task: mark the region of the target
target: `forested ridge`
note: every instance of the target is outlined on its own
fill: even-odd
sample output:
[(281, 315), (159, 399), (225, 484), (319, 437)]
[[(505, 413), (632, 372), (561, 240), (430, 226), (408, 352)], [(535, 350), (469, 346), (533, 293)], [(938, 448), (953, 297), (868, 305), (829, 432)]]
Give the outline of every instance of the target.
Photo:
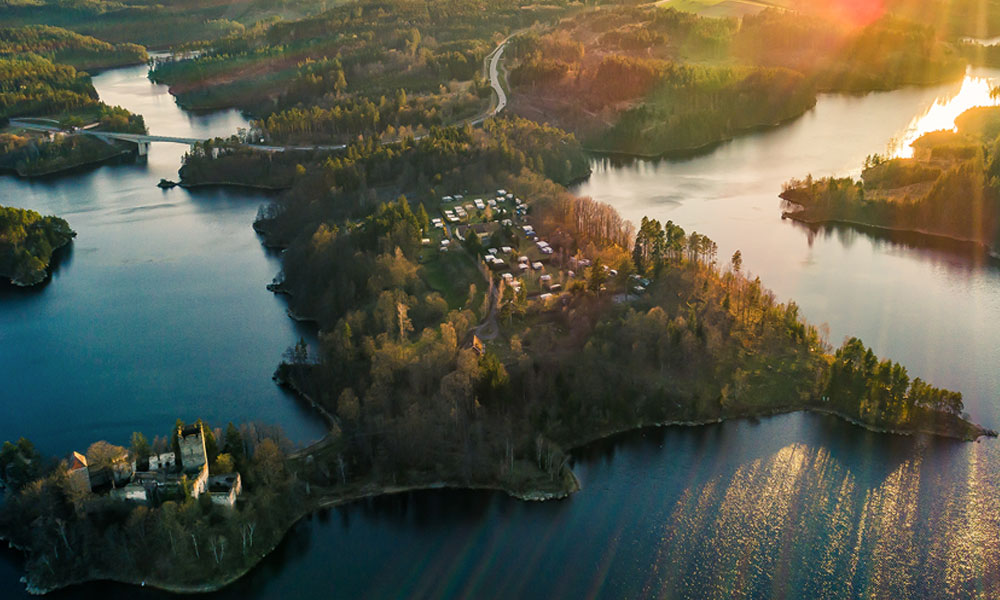
[(513, 110), (524, 116), (553, 122), (576, 132), (590, 149), (644, 155), (689, 151), (723, 141), (748, 130), (772, 126), (800, 116), (814, 105), (817, 91), (853, 92), (890, 89), (905, 85), (934, 83), (962, 76), (966, 60), (929, 27), (887, 16), (867, 26), (850, 26), (823, 16), (770, 9), (738, 20), (702, 17), (668, 8), (645, 6), (619, 6), (587, 11), (561, 22), (548, 33), (521, 35), (511, 43)]
[(389, 139), (424, 133), (430, 128), (483, 115), (490, 105), (491, 89), (483, 71), (483, 60), (507, 34), (540, 21), (549, 22), (575, 6), (562, 0), (527, 6), (508, 0), (427, 2), (416, 0), (362, 0), (299, 21), (262, 23), (244, 32), (203, 45), (197, 58), (157, 63), (152, 79), (167, 84), (183, 104), (194, 107), (237, 106), (259, 116), (254, 135), (276, 143), (333, 142), (350, 140), (359, 135)]
[(103, 69), (143, 63), (149, 59), (144, 47), (135, 44), (123, 43), (113, 45), (95, 38), (78, 34), (61, 28), (41, 25), (21, 27), (0, 27), (0, 56), (7, 56), (32, 53), (40, 55), (54, 62), (69, 65), (79, 70)]

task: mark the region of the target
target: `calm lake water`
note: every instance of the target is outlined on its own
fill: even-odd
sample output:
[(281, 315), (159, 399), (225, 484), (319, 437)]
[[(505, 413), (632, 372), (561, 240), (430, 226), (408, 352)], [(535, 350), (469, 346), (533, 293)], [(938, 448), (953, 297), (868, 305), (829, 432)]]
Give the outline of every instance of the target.
[[(577, 452), (575, 467), (584, 489), (566, 501), (537, 504), (514, 501), (499, 494), (437, 491), (382, 498), (326, 512), (300, 524), (261, 568), (215, 597), (685, 598), (975, 598), (1000, 597), (1000, 445), (877, 435), (825, 417), (799, 414), (692, 429), (672, 428), (625, 435)], [(179, 149), (155, 145), (147, 165), (115, 166), (45, 184), (1, 180), (3, 202), (63, 214), (80, 233), (72, 257), (61, 266), (52, 285), (31, 294), (6, 292), (0, 299), (0, 346), (11, 398), (0, 407), (0, 436), (30, 435), (48, 451), (65, 451), (98, 436), (121, 439), (134, 428), (167, 428), (178, 413), (222, 420), (252, 417), (280, 423), (300, 441), (315, 435), (299, 406), (272, 387), (268, 376), (282, 350), (300, 333), (285, 316), (283, 304), (262, 289), (279, 267), (259, 245), (249, 226), (261, 197), (220, 193), (161, 192), (151, 185), (176, 171)], [(611, 203), (633, 221), (647, 215), (707, 234), (719, 243), (721, 257), (741, 248), (745, 264), (783, 299), (794, 298), (810, 320), (828, 325), (832, 341), (854, 334), (933, 383), (962, 390), (971, 416), (985, 425), (1000, 429), (1000, 269), (975, 252), (948, 245), (933, 250), (841, 229), (813, 231), (780, 219), (778, 191), (791, 176), (854, 173), (868, 153), (900, 151), (900, 141), (932, 123), (974, 94), (959, 84), (854, 97), (824, 96), (807, 116), (778, 130), (747, 136), (689, 160), (628, 163), (596, 160), (593, 177), (576, 191)], [(229, 132), (244, 122), (234, 113), (186, 117), (163, 91), (140, 79), (140, 70), (121, 70), (97, 78), (102, 98), (145, 114), (152, 132)], [(125, 586), (89, 585), (56, 597), (131, 598), (139, 591)], [(0, 597), (19, 596), (19, 566), (15, 556), (0, 562)], [(983, 87), (971, 76), (963, 85)]]

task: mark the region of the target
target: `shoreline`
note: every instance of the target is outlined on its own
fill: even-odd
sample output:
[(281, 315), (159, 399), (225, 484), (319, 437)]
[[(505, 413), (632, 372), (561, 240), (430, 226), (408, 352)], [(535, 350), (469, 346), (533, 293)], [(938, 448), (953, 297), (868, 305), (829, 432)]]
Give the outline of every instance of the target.
[(175, 187), (180, 187), (186, 189), (191, 189), (221, 187), (227, 187), (256, 190), (270, 192), (278, 192), (290, 189), (292, 185), (284, 186), (269, 186), (261, 184), (254, 184), (241, 182), (225, 181), (209, 181), (192, 183), (181, 180)]
[(736, 130), (723, 138), (698, 145), (666, 150), (658, 153), (628, 152), (630, 151), (598, 149), (583, 145), (583, 150), (589, 153), (611, 158), (622, 158), (648, 160), (671, 159), (681, 159), (695, 157), (713, 150), (724, 144), (734, 141), (743, 136), (770, 131), (791, 123), (803, 117), (816, 107), (817, 101), (815, 101), (803, 112), (775, 122), (761, 124)]
[[(985, 252), (991, 259), (1000, 260), (1000, 248), (995, 248), (982, 241), (929, 231), (924, 229), (918, 229), (888, 226), (838, 218), (808, 218), (800, 215), (807, 210), (804, 206), (802, 211), (783, 211), (781, 217), (806, 225), (818, 226), (829, 225), (842, 225), (863, 230), (868, 229), (882, 232), (911, 234), (926, 238), (930, 238), (973, 246)], [(801, 207), (802, 205), (783, 198), (786, 201)]]
[[(100, 575), (49, 588), (37, 587), (24, 577), (27, 592), (32, 595), (41, 595), (79, 585), (104, 581), (150, 588), (178, 594), (199, 594), (219, 591), (238, 581), (255, 568), (287, 538), (289, 531), (304, 519), (319, 511), (373, 498), (415, 492), (438, 490), (502, 492), (515, 499), (526, 502), (541, 502), (566, 499), (583, 488), (573, 469), (566, 466), (563, 477), (567, 484), (557, 491), (535, 488), (523, 492), (511, 489), (500, 483), (479, 483), (448, 480), (416, 481), (407, 484), (367, 482), (338, 493), (321, 494), (290, 521), (275, 541), (250, 564), (244, 568), (216, 582), (197, 584), (175, 584), (166, 582)], [(592, 444), (645, 429), (675, 427), (703, 427), (741, 419), (757, 419), (801, 412), (809, 412), (835, 417), (854, 426), (879, 434), (908, 436), (927, 435), (966, 442), (976, 441), (981, 437), (997, 437), (997, 432), (956, 416), (961, 422), (966, 423), (974, 435), (962, 435), (954, 431), (910, 430), (881, 427), (862, 422), (833, 409), (812, 405), (794, 407), (776, 408), (755, 413), (747, 412), (725, 417), (697, 421), (671, 420), (656, 422), (643, 422), (606, 430), (574, 440), (564, 451), (569, 454)], [(328, 436), (293, 454), (289, 458), (302, 456), (328, 440)], [(291, 389), (308, 400), (306, 396), (292, 386)], [(24, 551), (7, 541), (13, 549)]]
[(17, 168), (3, 169), (2, 172), (13, 175), (23, 179), (33, 179), (50, 177), (73, 174), (70, 172), (81, 170), (88, 167), (94, 167), (101, 166), (114, 160), (135, 155), (136, 151), (129, 149), (123, 149), (113, 154), (98, 158), (86, 159), (70, 164), (47, 170), (38, 172), (23, 172)]

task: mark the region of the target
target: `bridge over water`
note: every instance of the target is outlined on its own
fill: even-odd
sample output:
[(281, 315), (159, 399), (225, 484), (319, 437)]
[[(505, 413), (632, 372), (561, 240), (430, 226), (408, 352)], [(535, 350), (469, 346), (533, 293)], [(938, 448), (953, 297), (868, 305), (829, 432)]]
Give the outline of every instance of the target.
[[(191, 146), (197, 143), (207, 141), (208, 138), (192, 138), (143, 134), (124, 133), (93, 130), (97, 123), (73, 130), (72, 134), (82, 134), (94, 136), (108, 141), (112, 140), (136, 143), (139, 155), (147, 155), (150, 142), (159, 142), (185, 144)], [(506, 45), (510, 39), (520, 32), (515, 32), (503, 40), (484, 60), (483, 69), (490, 81), (496, 96), (489, 110), (478, 117), (463, 122), (478, 126), (489, 117), (496, 115), (506, 107), (508, 99), (500, 80), (499, 66)], [(24, 129), (55, 133), (68, 133), (60, 127), (58, 122), (51, 119), (33, 118), (29, 119), (10, 119), (10, 124)], [(345, 149), (347, 144), (330, 145), (276, 146), (257, 144), (244, 144), (249, 148), (267, 152), (302, 151), (312, 151), (316, 150), (333, 151)]]

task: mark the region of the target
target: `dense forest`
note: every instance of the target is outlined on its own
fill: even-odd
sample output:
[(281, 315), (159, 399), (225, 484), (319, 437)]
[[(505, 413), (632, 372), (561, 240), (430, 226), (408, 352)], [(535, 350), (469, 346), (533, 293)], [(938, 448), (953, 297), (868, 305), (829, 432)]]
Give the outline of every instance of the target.
[(24, 27), (0, 27), (0, 56), (13, 56), (30, 53), (41, 55), (55, 63), (65, 64), (80, 70), (104, 69), (144, 63), (149, 59), (144, 47), (134, 44), (123, 43), (113, 45), (95, 38), (77, 34), (61, 28), (46, 26), (28, 26)]
[(37, 24), (58, 26), (114, 43), (136, 43), (147, 47), (164, 48), (237, 34), (261, 20), (280, 18), (294, 19), (325, 10), (327, 6), (338, 4), (340, 0), (304, 0), (293, 2), (286, 0), (227, 0), (223, 2), (205, 2), (201, 0), (179, 0), (167, 3), (156, 3), (145, 0), (89, 0), (82, 2), (67, 2), (60, 0), (0, 0), (1, 21), (8, 25), (26, 25)]
[[(146, 58), (145, 49), (128, 44), (116, 46), (53, 27), (22, 27), (18, 28), (0, 28), (0, 123), (7, 127), (11, 118), (46, 118), (45, 125), (58, 125), (63, 129), (87, 126), (101, 130), (145, 134), (146, 128), (142, 115), (134, 115), (122, 108), (109, 106), (101, 102), (88, 74), (76, 67), (110, 67), (143, 62)], [(17, 173), (22, 176), (39, 176), (98, 162), (132, 151), (133, 147), (84, 135), (64, 135), (60, 132), (49, 136), (13, 124), (0, 131), (0, 171)]]
[(867, 26), (854, 26), (817, 15), (768, 10), (736, 20), (703, 17), (662, 7), (624, 6), (584, 12), (565, 20), (548, 33), (521, 35), (511, 43), (513, 110), (526, 117), (551, 121), (578, 133), (588, 148), (604, 151), (652, 155), (696, 149), (755, 128), (771, 126), (799, 116), (814, 105), (817, 91), (851, 92), (890, 89), (910, 84), (928, 84), (962, 76), (966, 61), (955, 48), (939, 39), (931, 28), (887, 16)]
[(33, 211), (0, 206), (0, 276), (11, 280), (14, 284), (24, 286), (34, 285), (45, 280), (55, 251), (71, 242), (75, 234), (64, 219), (56, 217), (45, 217)]
[[(553, 180), (565, 183), (585, 161), (578, 142), (560, 131), (518, 119), (488, 120), (485, 129), (439, 128), (426, 138), (383, 147), (372, 140), (350, 146), (345, 157), (317, 153), (281, 154), (253, 160), (236, 146), (213, 152), (198, 150), (186, 157), (185, 173), (200, 176), (219, 170), (240, 178), (240, 166), (264, 159), (291, 186), (279, 202), (261, 212), (256, 226), (269, 245), (283, 246), (282, 272), (272, 289), (288, 294), (292, 312), (319, 323), (321, 344), (314, 352), (303, 344), (291, 349), (275, 377), (311, 398), (335, 421), (337, 431), (304, 478), (332, 494), (367, 483), (449, 481), (468, 485), (501, 486), (518, 494), (568, 488), (565, 450), (614, 431), (668, 421), (698, 422), (807, 408), (832, 412), (876, 428), (925, 430), (968, 439), (984, 432), (961, 418), (960, 396), (915, 382), (898, 393), (902, 376), (897, 365), (878, 363), (859, 370), (845, 366), (855, 341), (834, 355), (816, 329), (802, 321), (794, 304), (782, 304), (757, 280), (744, 274), (738, 254), (721, 266), (712, 240), (671, 223), (644, 222), (637, 233), (610, 208), (590, 199), (573, 197)], [(429, 220), (451, 206), (441, 196), (458, 192), (471, 199), (497, 187), (509, 190), (526, 202), (527, 212), (510, 215), (511, 225), (488, 227), (505, 217), (482, 210), (482, 228), (439, 230)], [(566, 286), (553, 300), (536, 291), (537, 275), (519, 276), (523, 286), (510, 285), (482, 262), (488, 247), (512, 246), (513, 252), (537, 256), (534, 243), (518, 231), (527, 223), (555, 252), (542, 258), (545, 272)], [(266, 180), (260, 165), (243, 169), (243, 184)], [(634, 277), (649, 281), (648, 289), (632, 296)], [(896, 373), (891, 394), (882, 386), (887, 372)], [(436, 246), (449, 239), (461, 247), (441, 252)], [(590, 266), (569, 268), (585, 256)]]
[(129, 132), (146, 132), (141, 115), (132, 115), (123, 109), (110, 107), (100, 101), (88, 74), (77, 70), (72, 66), (54, 62), (32, 51), (23, 51), (16, 54), (0, 55), (0, 118), (35, 117), (45, 116), (58, 118), (65, 121), (64, 125), (84, 125), (84, 118), (90, 122), (97, 122), (104, 129)]
[(809, 223), (838, 222), (937, 235), (975, 242), (996, 251), (1000, 246), (1000, 108), (973, 108), (956, 119), (957, 132), (943, 131), (928, 133), (913, 143), (914, 158), (890, 158), (874, 155), (867, 158), (860, 181), (846, 178), (803, 179), (788, 182), (781, 196), (789, 205), (785, 216)]
[(261, 23), (239, 34), (204, 45), (197, 57), (157, 63), (150, 77), (168, 85), (183, 105), (197, 108), (236, 106), (260, 116), (254, 135), (275, 143), (342, 142), (361, 136), (389, 139), (425, 133), (429, 128), (482, 115), (490, 104), (490, 87), (483, 72), (483, 60), (509, 32), (565, 14), (570, 3), (564, 1), (527, 7), (509, 0), (428, 2), (413, 0), (363, 0), (298, 21)]

